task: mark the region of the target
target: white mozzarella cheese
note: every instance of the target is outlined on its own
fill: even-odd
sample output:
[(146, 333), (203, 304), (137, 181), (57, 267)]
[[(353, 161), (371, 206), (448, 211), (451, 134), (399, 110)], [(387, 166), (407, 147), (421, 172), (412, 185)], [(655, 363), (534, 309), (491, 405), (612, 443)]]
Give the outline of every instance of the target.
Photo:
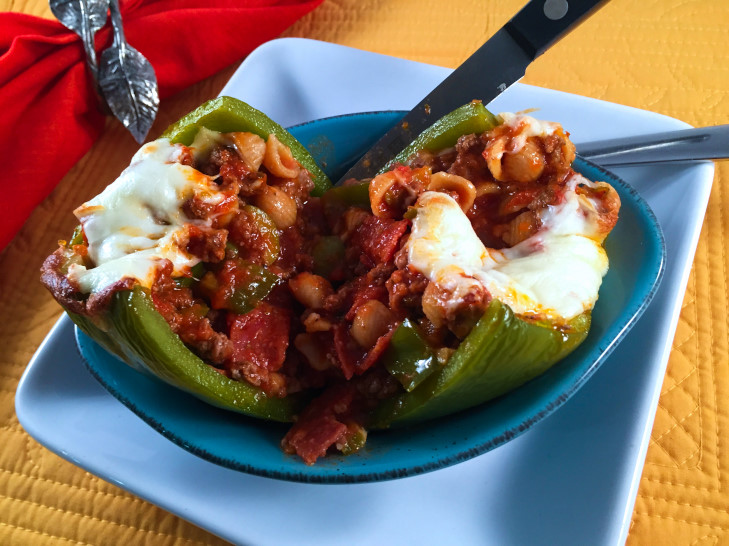
[(543, 121), (524, 114), (504, 112), (499, 115), (505, 127), (511, 127), (513, 131), (513, 135), (508, 152), (513, 153), (517, 152), (523, 148), (528, 138), (533, 137), (546, 137), (562, 129), (561, 124), (555, 122)]
[(225, 198), (211, 178), (190, 167), (177, 163), (182, 147), (171, 143), (164, 138), (144, 145), (135, 155), (129, 167), (100, 194), (73, 211), (82, 224), (88, 243), (89, 256), (94, 265), (93, 269), (75, 265), (69, 268), (69, 278), (77, 283), (82, 291), (88, 293), (95, 292), (125, 277), (134, 277), (144, 286), (150, 287), (161, 259), (171, 260), (176, 275), (182, 275), (199, 261), (178, 244), (178, 239), (186, 224), (193, 222), (207, 224), (211, 221), (189, 220), (183, 211), (183, 204), (194, 196), (208, 203), (217, 204)]
[(569, 182), (566, 197), (560, 205), (546, 208), (539, 213), (542, 226), (538, 233), (512, 248), (500, 250), (488, 249), (483, 245), (456, 201), (446, 194), (435, 192), (424, 192), (415, 205), (416, 213), (407, 247), (409, 264), (425, 275), (428, 280), (449, 288), (451, 292), (465, 295), (470, 287), (477, 283), (486, 288), (493, 297), (508, 305), (518, 314), (534, 314), (554, 318), (570, 319), (593, 307), (598, 295), (600, 285), (608, 267), (607, 255), (596, 237), (597, 230), (590, 204), (573, 191), (577, 183), (590, 183), (578, 175)]

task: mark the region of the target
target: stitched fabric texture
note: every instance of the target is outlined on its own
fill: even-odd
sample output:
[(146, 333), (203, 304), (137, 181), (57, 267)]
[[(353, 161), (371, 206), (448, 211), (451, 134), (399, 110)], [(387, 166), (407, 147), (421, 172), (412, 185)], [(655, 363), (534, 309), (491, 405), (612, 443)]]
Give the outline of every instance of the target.
[[(115, 121), (107, 120), (101, 138), (32, 215), (29, 221), (0, 257), (0, 306), (11, 318), (0, 332), (0, 476), (0, 544), (133, 544), (174, 545), (215, 544), (221, 541), (194, 526), (88, 474), (40, 446), (22, 430), (13, 411), (13, 396), (24, 367), (60, 313), (57, 305), (35, 279), (43, 257), (54, 247), (56, 238), (73, 230), (72, 208), (100, 191), (124, 166), (138, 146)], [(628, 544), (716, 545), (729, 543), (729, 353), (726, 235), (729, 230), (729, 163), (718, 163), (709, 206), (677, 328), (628, 537)], [(663, 113), (697, 126), (729, 123), (729, 70), (726, 59), (729, 48), (729, 3), (724, 0), (614, 0), (531, 66), (523, 82)], [(446, 10), (438, 0), (327, 0), (318, 8), (295, 24), (284, 36), (307, 37), (454, 68), (517, 11), (525, 0), (451, 0)], [(234, 71), (234, 66), (164, 101), (151, 135), (158, 135), (168, 124), (218, 92)], [(0, 8), (50, 17), (46, 0), (0, 0)]]

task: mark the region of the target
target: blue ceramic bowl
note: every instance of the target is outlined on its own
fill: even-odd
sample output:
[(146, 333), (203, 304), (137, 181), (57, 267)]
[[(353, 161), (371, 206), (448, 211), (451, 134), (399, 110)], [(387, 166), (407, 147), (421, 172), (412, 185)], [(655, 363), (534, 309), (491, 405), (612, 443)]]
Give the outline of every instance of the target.
[[(541, 376), (500, 398), (463, 412), (412, 427), (370, 433), (366, 446), (361, 452), (347, 457), (329, 455), (310, 468), (296, 457), (284, 454), (278, 446), (289, 426), (254, 419), (213, 407), (160, 381), (137, 372), (106, 352), (81, 332), (77, 331), (78, 346), (86, 366), (109, 392), (151, 426), (181, 447), (209, 461), (239, 471), (284, 480), (325, 483), (365, 482), (400, 478), (438, 469), (469, 459), (501, 445), (521, 434), (559, 407), (584, 384), (631, 328), (655, 293), (663, 268), (665, 250), (661, 230), (649, 206), (630, 186), (609, 172), (578, 158), (573, 167), (589, 179), (608, 181), (616, 188), (622, 200), (620, 220), (606, 242), (611, 268), (604, 280), (593, 315), (591, 331), (587, 339), (576, 351)], [(348, 115), (314, 121), (292, 128), (291, 132), (311, 151), (333, 180), (337, 180), (357, 158), (402, 117), (403, 112), (378, 112)]]

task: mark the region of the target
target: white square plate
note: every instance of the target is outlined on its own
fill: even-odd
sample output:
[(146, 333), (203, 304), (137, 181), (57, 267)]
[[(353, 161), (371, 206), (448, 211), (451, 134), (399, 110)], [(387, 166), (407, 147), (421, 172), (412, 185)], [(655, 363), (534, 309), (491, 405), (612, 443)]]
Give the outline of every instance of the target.
[[(233, 542), (261, 545), (273, 544), (619, 544), (625, 541), (672, 340), (713, 178), (712, 163), (613, 169), (648, 201), (664, 230), (668, 257), (662, 286), (642, 318), (590, 381), (564, 407), (510, 443), (467, 462), (432, 473), (394, 481), (351, 485), (315, 485), (278, 481), (235, 472), (197, 458), (159, 435), (103, 389), (86, 371), (77, 354), (71, 321), (64, 317), (55, 325), (27, 368), (16, 394), (16, 411), (24, 428), (42, 444), (75, 464)], [(360, 111), (409, 109), (448, 74), (449, 70), (310, 40), (285, 39), (268, 42), (249, 56), (222, 92), (245, 100), (285, 126), (323, 117)], [(568, 94), (517, 84), (488, 106), (494, 112), (539, 108), (539, 118), (561, 122), (576, 142), (677, 129), (687, 124), (661, 115)]]

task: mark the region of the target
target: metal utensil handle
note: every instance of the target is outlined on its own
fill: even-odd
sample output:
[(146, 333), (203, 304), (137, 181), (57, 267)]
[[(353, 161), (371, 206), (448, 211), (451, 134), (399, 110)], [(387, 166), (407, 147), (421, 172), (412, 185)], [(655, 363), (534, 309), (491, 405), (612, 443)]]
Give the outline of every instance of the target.
[(649, 135), (608, 140), (577, 144), (577, 152), (583, 157), (605, 166), (693, 160), (708, 160), (729, 159), (729, 124), (709, 127), (674, 131)]

